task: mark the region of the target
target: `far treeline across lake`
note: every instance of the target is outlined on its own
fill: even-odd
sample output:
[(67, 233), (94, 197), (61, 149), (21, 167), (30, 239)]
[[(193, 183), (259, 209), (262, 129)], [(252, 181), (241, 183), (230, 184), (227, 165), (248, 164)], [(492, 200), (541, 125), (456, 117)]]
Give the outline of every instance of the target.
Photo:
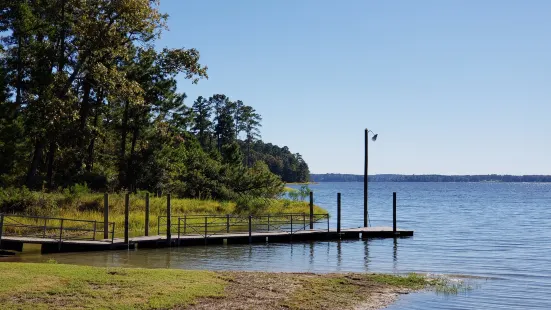
[[(369, 175), (369, 182), (551, 182), (551, 175), (523, 175), (519, 176), (513, 175), (498, 175), (494, 174), (488, 175), (412, 175), (390, 174), (380, 174), (376, 175)], [(363, 182), (364, 175), (344, 174), (310, 174), (310, 182)]]

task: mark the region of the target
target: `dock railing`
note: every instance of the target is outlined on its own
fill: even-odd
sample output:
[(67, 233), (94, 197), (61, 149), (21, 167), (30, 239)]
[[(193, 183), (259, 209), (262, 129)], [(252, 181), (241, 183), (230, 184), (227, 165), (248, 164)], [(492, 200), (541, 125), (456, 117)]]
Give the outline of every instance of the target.
[[(287, 214), (245, 215), (186, 215), (171, 216), (171, 233), (179, 237), (187, 235), (198, 235), (207, 238), (214, 235), (261, 232), (285, 232), (291, 234), (310, 229), (310, 214), (306, 213), (285, 213)], [(312, 214), (312, 226), (317, 228), (317, 230), (325, 230), (329, 231), (329, 214)], [(158, 235), (166, 234), (166, 216), (159, 216), (158, 221)]]
[(62, 241), (69, 240), (94, 241), (103, 241), (113, 243), (115, 230), (115, 222), (109, 222), (107, 235), (111, 237), (110, 239), (103, 239), (104, 233), (104, 223), (96, 221), (48, 217), (5, 214), (0, 214), (0, 239), (3, 237), (19, 237), (39, 239), (54, 239), (61, 243)]

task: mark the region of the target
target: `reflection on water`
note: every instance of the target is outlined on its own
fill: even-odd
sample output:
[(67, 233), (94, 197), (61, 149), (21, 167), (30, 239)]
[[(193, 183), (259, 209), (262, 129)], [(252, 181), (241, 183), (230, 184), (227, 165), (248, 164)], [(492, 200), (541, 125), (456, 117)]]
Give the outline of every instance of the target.
[[(126, 266), (131, 267), (304, 272), (362, 272), (455, 274), (476, 276), (490, 280), (477, 280), (477, 289), (455, 296), (444, 296), (431, 293), (410, 294), (401, 298), (391, 309), (551, 309), (551, 207), (551, 184), (416, 183), (375, 183), (370, 186), (370, 222), (374, 225), (390, 226), (392, 222), (392, 191), (398, 192), (398, 226), (415, 230), (415, 237), (400, 239), (383, 239), (276, 244), (202, 246), (181, 248), (107, 252), (56, 254), (41, 256), (37, 251), (8, 259), (29, 262), (40, 262), (52, 258), (62, 263), (102, 266)], [(316, 203), (328, 209), (332, 215), (336, 213), (335, 198), (337, 192), (343, 193), (343, 227), (359, 227), (362, 222), (362, 183), (323, 183), (314, 186)], [(332, 217), (331, 226), (336, 227)]]
[(385, 254), (387, 246), (387, 241), (380, 239), (361, 240), (311, 242), (284, 244), (272, 243), (248, 245), (223, 245), (184, 247), (180, 247), (168, 249), (142, 249), (123, 251), (88, 252), (76, 253), (65, 253), (42, 255), (37, 251), (28, 252), (12, 257), (2, 259), (2, 261), (31, 262), (43, 262), (54, 258), (58, 263), (100, 266), (113, 266), (159, 268), (234, 270), (276, 271), (299, 272), (336, 272), (340, 271), (359, 272), (376, 271), (385, 269), (386, 262), (392, 262), (391, 272), (397, 271), (398, 244), (402, 239), (395, 239), (392, 253)]

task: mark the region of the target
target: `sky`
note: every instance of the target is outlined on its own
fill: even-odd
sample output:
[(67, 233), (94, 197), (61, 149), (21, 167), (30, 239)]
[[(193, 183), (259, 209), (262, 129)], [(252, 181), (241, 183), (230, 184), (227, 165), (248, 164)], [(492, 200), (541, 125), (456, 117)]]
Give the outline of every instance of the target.
[(263, 1), (259, 0), (161, 0), (161, 10), (169, 14), (168, 27), (156, 47), (197, 48), (201, 54), (201, 63), (208, 66), (209, 79), (195, 85), (180, 77), (178, 89), (188, 95), (187, 105), (200, 95), (207, 97), (220, 93), (254, 107), (262, 116), (262, 139), (301, 154), (308, 164), (312, 173), (363, 173), (364, 128), (379, 134), (377, 141), (369, 143), (369, 174), (551, 174), (551, 17), (551, 1), (469, 0), (432, 1), (302, 0)]

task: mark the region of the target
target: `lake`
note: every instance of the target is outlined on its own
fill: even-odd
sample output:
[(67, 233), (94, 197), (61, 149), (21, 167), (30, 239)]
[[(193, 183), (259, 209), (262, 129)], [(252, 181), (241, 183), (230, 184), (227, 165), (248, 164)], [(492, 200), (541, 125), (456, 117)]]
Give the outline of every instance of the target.
[[(468, 281), (474, 289), (454, 295), (444, 295), (428, 292), (405, 295), (389, 309), (551, 309), (551, 183), (370, 183), (369, 210), (371, 226), (392, 226), (392, 192), (398, 192), (398, 227), (415, 230), (415, 236), (411, 238), (337, 242), (317, 242), (285, 244), (213, 246), (146, 250), (42, 255), (35, 253), (28, 253), (11, 259), (21, 261), (43, 261), (52, 258), (61, 263), (83, 264), (101, 266), (131, 266), (155, 268), (323, 272), (369, 272), (402, 273), (415, 272), (476, 277)], [(360, 227), (363, 223), (363, 183), (322, 183), (309, 186), (315, 192), (315, 203), (329, 210), (332, 215), (331, 226), (335, 227), (337, 192), (342, 193), (342, 227)]]

